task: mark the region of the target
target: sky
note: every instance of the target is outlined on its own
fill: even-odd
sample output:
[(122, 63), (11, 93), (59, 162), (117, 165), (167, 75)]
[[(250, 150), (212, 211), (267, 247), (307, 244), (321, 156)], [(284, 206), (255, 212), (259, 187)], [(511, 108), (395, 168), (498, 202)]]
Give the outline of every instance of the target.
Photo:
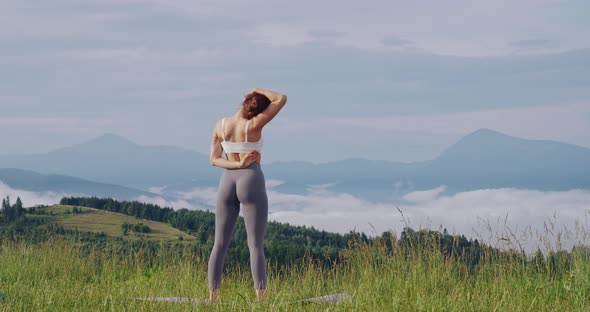
[[(212, 127), (218, 119), (236, 112), (244, 94), (256, 87), (275, 90), (289, 95), (287, 106), (265, 130), (264, 161), (299, 160), (325, 162), (354, 157), (408, 162), (432, 159), (463, 136), (480, 128), (489, 128), (520, 138), (557, 140), (590, 148), (590, 18), (590, 2), (583, 0), (547, 0), (349, 1), (294, 1), (98, 0), (0, 1), (0, 154), (45, 152), (112, 132), (144, 145), (176, 145), (208, 154)], [(372, 203), (347, 194), (312, 188), (305, 194), (285, 194), (272, 188), (282, 181), (269, 181), (270, 219), (345, 233), (354, 228), (376, 236), (387, 230), (401, 231), (407, 221), (412, 227), (447, 228), (451, 232), (484, 239), (493, 245), (520, 240), (528, 247), (545, 242), (538, 237), (563, 231), (569, 242), (576, 242), (576, 233), (588, 233), (590, 213), (588, 189), (557, 192), (509, 189), (479, 190), (442, 196), (445, 186), (406, 194), (403, 203)], [(196, 199), (212, 204), (216, 189), (196, 188), (171, 203), (160, 197), (138, 199), (172, 207), (205, 208), (189, 206)], [(26, 205), (55, 203), (68, 194), (40, 193), (13, 189), (0, 182), (0, 194), (22, 197)]]
[(411, 162), (433, 158), (451, 144), (478, 128), (490, 128), (518, 137), (555, 140), (590, 147), (590, 23), (585, 13), (590, 11), (589, 1), (548, 0), (442, 1), (282, 1), (66, 0), (44, 1), (0, 1), (0, 131), (1, 153), (39, 153), (88, 140), (105, 133), (114, 133), (145, 145), (178, 145), (208, 154), (212, 128), (218, 118), (235, 113), (245, 93), (256, 87), (276, 90), (288, 95), (288, 105), (264, 132), (266, 161), (301, 160), (320, 162), (357, 157)]

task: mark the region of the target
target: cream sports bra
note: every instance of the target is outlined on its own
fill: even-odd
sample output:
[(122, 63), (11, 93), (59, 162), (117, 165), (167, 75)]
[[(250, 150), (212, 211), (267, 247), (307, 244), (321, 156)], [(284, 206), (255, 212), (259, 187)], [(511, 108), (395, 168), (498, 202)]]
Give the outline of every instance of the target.
[(225, 136), (225, 129), (224, 125), (225, 119), (224, 117), (222, 120), (222, 132), (223, 140), (221, 143), (223, 150), (227, 153), (247, 153), (255, 150), (260, 151), (263, 146), (263, 141), (262, 136), (258, 142), (248, 142), (248, 130), (251, 119), (247, 121), (245, 127), (245, 142), (234, 142), (226, 141)]

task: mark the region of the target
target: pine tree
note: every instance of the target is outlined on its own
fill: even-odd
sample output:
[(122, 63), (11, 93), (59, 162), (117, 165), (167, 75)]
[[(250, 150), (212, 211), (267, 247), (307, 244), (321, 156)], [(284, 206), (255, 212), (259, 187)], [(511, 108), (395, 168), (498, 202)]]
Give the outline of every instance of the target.
[(6, 198), (7, 199), (3, 199), (2, 206), (3, 219), (5, 223), (11, 223), (14, 219), (14, 210), (10, 203), (10, 199), (8, 195)]
[(20, 197), (17, 197), (16, 204), (15, 202), (15, 207), (18, 209), (22, 209), (23, 207), (22, 201), (21, 201)]
[(1, 212), (3, 216), (3, 221), (7, 223), (7, 213), (9, 209), (7, 206), (6, 201), (3, 197), (2, 201)]
[(13, 209), (14, 209), (15, 214), (16, 218), (18, 218), (24, 215), (24, 211), (23, 204), (20, 198), (21, 197), (17, 197), (17, 199)]

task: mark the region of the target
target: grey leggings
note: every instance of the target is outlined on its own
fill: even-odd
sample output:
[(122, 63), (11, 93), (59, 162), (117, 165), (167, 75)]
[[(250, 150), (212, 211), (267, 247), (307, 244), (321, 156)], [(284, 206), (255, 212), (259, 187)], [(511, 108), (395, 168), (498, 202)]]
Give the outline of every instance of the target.
[(266, 289), (266, 264), (263, 246), (263, 240), (266, 230), (268, 214), (268, 204), (264, 176), (259, 163), (254, 163), (244, 169), (225, 170), (221, 178), (216, 203), (215, 230), (215, 241), (208, 265), (209, 289), (218, 289), (220, 286), (224, 263), (224, 259), (232, 237), (234, 227), (238, 217), (241, 202), (242, 205), (250, 255), (251, 271), (255, 289)]

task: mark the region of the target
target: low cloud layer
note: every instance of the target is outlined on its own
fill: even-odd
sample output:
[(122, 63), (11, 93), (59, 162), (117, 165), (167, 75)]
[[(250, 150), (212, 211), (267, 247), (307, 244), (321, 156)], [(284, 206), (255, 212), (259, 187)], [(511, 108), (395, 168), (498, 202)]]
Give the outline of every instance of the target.
[(14, 189), (0, 181), (0, 196), (3, 198), (10, 197), (12, 204), (16, 201), (17, 197), (20, 197), (26, 207), (30, 207), (36, 205), (49, 205), (58, 203), (64, 197), (69, 195), (63, 193), (47, 192), (36, 192), (21, 190)]
[[(590, 190), (576, 190), (557, 192), (545, 192), (533, 190), (506, 189), (488, 189), (459, 193), (448, 196), (440, 196), (446, 187), (442, 186), (434, 189), (409, 193), (399, 203), (378, 203), (363, 200), (349, 194), (331, 192), (321, 188), (311, 188), (307, 194), (289, 194), (278, 192), (270, 188), (268, 192), (270, 207), (269, 219), (276, 221), (299, 225), (313, 226), (317, 228), (335, 232), (346, 233), (353, 229), (372, 235), (379, 235), (386, 231), (401, 232), (406, 225), (416, 229), (428, 228), (441, 231), (445, 228), (451, 233), (462, 234), (499, 247), (521, 248), (529, 250), (556, 248), (559, 240), (563, 248), (576, 243), (589, 243), (590, 227)], [(197, 194), (202, 199), (214, 199), (215, 189), (196, 189), (190, 194)]]
[[(522, 248), (528, 251), (537, 250), (557, 249), (558, 245), (568, 248), (577, 243), (590, 244), (590, 190), (576, 190), (553, 192), (513, 189), (487, 189), (442, 196), (444, 185), (434, 189), (408, 193), (400, 202), (380, 203), (366, 201), (349, 194), (332, 192), (320, 187), (310, 188), (306, 194), (290, 194), (279, 192), (273, 189), (281, 181), (271, 181), (268, 186), (269, 220), (309, 226), (333, 232), (346, 233), (352, 230), (364, 232), (371, 236), (380, 235), (386, 231), (393, 231), (399, 234), (406, 225), (416, 229), (446, 230), (450, 233), (461, 234), (499, 247)], [(169, 200), (170, 196), (142, 197), (136, 200), (177, 208), (202, 209), (214, 209), (216, 188), (196, 188), (191, 191), (177, 194), (177, 199)], [(19, 195), (26, 206), (41, 204), (54, 204), (67, 194), (41, 193), (13, 189), (0, 182), (0, 196), (10, 196), (14, 201)]]

